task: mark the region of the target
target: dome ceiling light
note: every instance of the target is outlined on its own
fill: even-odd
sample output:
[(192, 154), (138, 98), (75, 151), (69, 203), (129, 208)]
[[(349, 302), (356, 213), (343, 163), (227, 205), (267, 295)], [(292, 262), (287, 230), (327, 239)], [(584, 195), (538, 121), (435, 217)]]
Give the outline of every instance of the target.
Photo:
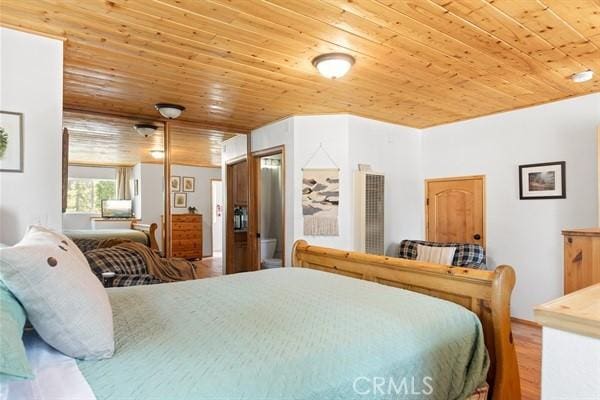
[(170, 119), (174, 119), (178, 118), (185, 109), (185, 107), (176, 104), (162, 103), (158, 103), (154, 106), (164, 118)]
[(152, 124), (142, 123), (138, 124), (134, 124), (134, 128), (139, 135), (146, 137), (153, 135), (158, 128), (158, 127)]
[(586, 70), (586, 71), (575, 73), (571, 76), (571, 80), (576, 83), (582, 83), (590, 80), (593, 78), (594, 72), (591, 70)]
[(353, 57), (347, 54), (341, 53), (328, 53), (317, 56), (313, 59), (312, 64), (324, 77), (331, 79), (338, 79), (345, 75), (351, 68), (355, 61)]
[(164, 157), (164, 151), (162, 150), (150, 150), (150, 155), (155, 159), (163, 159)]

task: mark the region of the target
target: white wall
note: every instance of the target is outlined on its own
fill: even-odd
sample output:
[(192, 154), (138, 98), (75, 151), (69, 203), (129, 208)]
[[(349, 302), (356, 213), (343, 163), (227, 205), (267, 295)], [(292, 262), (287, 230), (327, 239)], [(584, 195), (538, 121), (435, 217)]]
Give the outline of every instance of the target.
[[(350, 153), (349, 158), (350, 168), (353, 173), (358, 170), (358, 164), (371, 164), (373, 171), (385, 173), (385, 231), (384, 235), (386, 254), (393, 256), (397, 255), (398, 245), (401, 240), (410, 238), (414, 239), (423, 237), (424, 225), (424, 213), (417, 211), (423, 208), (423, 188), (421, 138), (420, 131), (416, 129), (354, 116), (350, 116), (349, 123)], [(354, 209), (354, 195), (351, 195), (352, 209)], [(351, 193), (355, 192), (353, 179)]]
[(0, 110), (23, 113), (24, 153), (24, 173), (0, 172), (0, 243), (13, 244), (20, 240), (28, 225), (36, 223), (45, 225), (58, 230), (62, 229), (61, 214), (61, 170), (63, 43), (60, 41), (0, 27)]
[[(350, 250), (354, 249), (354, 175), (359, 163), (370, 163), (375, 171), (386, 172), (386, 228), (385, 235), (386, 245), (392, 253), (396, 247), (392, 245), (407, 237), (420, 238), (422, 234), (423, 213), (410, 212), (422, 207), (421, 140), (416, 129), (348, 115), (318, 115), (293, 117), (273, 123), (252, 131), (252, 152), (281, 145), (285, 146), (286, 255), (284, 264), (290, 265), (292, 246), (295, 240), (303, 238), (313, 244)], [(305, 165), (318, 148), (320, 143), (340, 169), (339, 236), (304, 236), (301, 203), (302, 167), (324, 168), (335, 167), (324, 152), (319, 151), (309, 165)]]
[(162, 250), (163, 246), (162, 239), (162, 220), (164, 213), (164, 202), (163, 191), (164, 181), (163, 176), (164, 168), (163, 164), (145, 163), (140, 163), (133, 167), (132, 175), (132, 179), (139, 179), (138, 187), (139, 191), (137, 196), (132, 194), (136, 217), (141, 219), (141, 224), (147, 224), (156, 223), (158, 226), (156, 237), (160, 249)]
[[(561, 230), (567, 228), (591, 227), (597, 225), (596, 127), (600, 124), (600, 93), (529, 108), (432, 128), (423, 131), (424, 177), (429, 178), (482, 174), (486, 175), (487, 197), (487, 248), (490, 264), (510, 264), (516, 269), (517, 283), (512, 302), (514, 316), (531, 320), (533, 307), (563, 295), (563, 250)], [(566, 161), (567, 181), (567, 200), (519, 200), (518, 165), (553, 161)]]
[[(69, 166), (68, 174), (69, 178), (109, 179), (115, 179), (116, 172), (115, 168), (107, 167), (74, 166), (73, 166)], [(62, 214), (62, 230), (85, 229), (91, 229), (91, 218), (101, 216), (97, 213), (67, 213)]]
[[(208, 257), (212, 255), (212, 224), (211, 201), (211, 179), (221, 179), (221, 168), (210, 168), (187, 166), (172, 164), (171, 169), (171, 176), (190, 177), (195, 177), (195, 192), (185, 192), (187, 195), (187, 207), (193, 206), (197, 208), (197, 213), (203, 215), (203, 256)], [(188, 213), (187, 208), (178, 208), (172, 207), (172, 213)], [(174, 201), (172, 196), (171, 204), (173, 207)]]

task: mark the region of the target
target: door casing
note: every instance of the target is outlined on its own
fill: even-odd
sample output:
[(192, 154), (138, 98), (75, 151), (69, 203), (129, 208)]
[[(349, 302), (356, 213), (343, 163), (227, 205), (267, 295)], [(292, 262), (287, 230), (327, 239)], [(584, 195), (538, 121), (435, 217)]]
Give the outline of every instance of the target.
[(282, 241), (281, 245), (283, 257), (282, 260), (282, 266), (286, 266), (285, 257), (285, 218), (286, 212), (285, 205), (285, 145), (280, 145), (251, 153), (249, 169), (251, 178), (250, 183), (249, 210), (249, 246), (250, 268), (257, 270), (261, 269), (260, 258), (261, 257), (259, 244), (260, 224), (260, 197), (259, 193), (260, 189), (260, 161), (262, 157), (271, 156), (277, 154), (281, 154), (282, 198), (282, 213), (281, 217), (282, 223)]

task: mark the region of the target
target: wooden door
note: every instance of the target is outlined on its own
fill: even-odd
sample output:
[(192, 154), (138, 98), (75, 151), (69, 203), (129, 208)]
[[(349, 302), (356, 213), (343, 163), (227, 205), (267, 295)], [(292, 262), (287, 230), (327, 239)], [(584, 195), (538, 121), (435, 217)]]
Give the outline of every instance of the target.
[(485, 246), (485, 176), (474, 176), (472, 177), (464, 177), (426, 180), (426, 226), (427, 240), (439, 242), (475, 243)]

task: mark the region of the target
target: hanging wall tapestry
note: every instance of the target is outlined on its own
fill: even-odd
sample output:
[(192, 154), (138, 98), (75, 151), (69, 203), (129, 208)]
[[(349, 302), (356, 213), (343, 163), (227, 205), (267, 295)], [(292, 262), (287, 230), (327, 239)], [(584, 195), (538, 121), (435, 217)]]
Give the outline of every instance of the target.
[(338, 230), (339, 185), (339, 169), (309, 169), (305, 168), (303, 171), (303, 179), (302, 202), (304, 225), (304, 235), (323, 236), (338, 236)]

